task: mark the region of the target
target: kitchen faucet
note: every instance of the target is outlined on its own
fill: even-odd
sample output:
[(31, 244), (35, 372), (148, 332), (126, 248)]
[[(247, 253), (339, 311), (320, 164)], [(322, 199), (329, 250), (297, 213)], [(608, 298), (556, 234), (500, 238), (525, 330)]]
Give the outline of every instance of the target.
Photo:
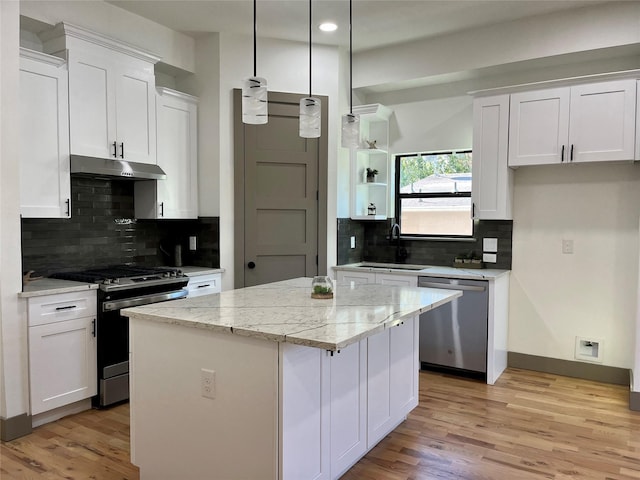
[(390, 244), (392, 245), (396, 244), (395, 261), (398, 262), (404, 262), (408, 256), (407, 249), (401, 246), (400, 231), (399, 223), (394, 223), (391, 228), (389, 236)]

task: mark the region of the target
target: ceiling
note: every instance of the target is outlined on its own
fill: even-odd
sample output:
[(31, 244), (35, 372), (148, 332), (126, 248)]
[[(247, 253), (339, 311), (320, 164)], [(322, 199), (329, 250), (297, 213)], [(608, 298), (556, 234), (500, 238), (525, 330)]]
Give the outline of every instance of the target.
[[(418, 39), (431, 37), (554, 12), (607, 2), (603, 0), (353, 0), (353, 51), (357, 52)], [(252, 34), (253, 13), (251, 0), (208, 1), (204, 0), (107, 0), (107, 2), (177, 31), (196, 37), (211, 32)], [(304, 0), (257, 0), (257, 36), (308, 42), (308, 2)], [(347, 46), (349, 42), (348, 27), (349, 2), (345, 0), (313, 0), (313, 26), (327, 20), (333, 21), (340, 26), (336, 32), (326, 34), (314, 28), (313, 43)]]

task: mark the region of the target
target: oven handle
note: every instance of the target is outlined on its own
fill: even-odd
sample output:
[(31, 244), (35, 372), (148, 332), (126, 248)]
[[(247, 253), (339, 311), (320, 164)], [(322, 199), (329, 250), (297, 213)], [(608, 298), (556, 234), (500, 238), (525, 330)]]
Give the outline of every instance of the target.
[(114, 301), (108, 301), (103, 303), (102, 308), (102, 312), (117, 310), (124, 308), (150, 304), (174, 299), (185, 298), (189, 293), (185, 290), (174, 291), (165, 293), (148, 295)]

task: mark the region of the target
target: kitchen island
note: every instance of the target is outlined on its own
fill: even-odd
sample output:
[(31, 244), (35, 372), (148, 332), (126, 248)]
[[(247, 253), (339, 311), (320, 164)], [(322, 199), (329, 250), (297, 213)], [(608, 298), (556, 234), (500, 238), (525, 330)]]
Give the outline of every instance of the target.
[(303, 278), (123, 310), (130, 319), (131, 429), (132, 463), (140, 467), (141, 479), (336, 479), (405, 418), (418, 403), (418, 323), (415, 316), (459, 297), (461, 292), (381, 285), (335, 285), (333, 299), (311, 299), (311, 278)]

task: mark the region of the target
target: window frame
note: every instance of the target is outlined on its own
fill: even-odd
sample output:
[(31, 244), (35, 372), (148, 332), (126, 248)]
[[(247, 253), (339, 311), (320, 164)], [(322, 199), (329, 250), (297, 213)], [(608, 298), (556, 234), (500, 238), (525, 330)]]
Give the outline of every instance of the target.
[(419, 193), (400, 193), (400, 163), (402, 158), (433, 155), (452, 154), (473, 153), (471, 148), (457, 150), (442, 150), (423, 152), (396, 154), (394, 156), (394, 161), (395, 173), (394, 171), (395, 199), (395, 221), (399, 226), (399, 234), (403, 237), (410, 239), (436, 239), (467, 240), (474, 239), (475, 229), (475, 224), (473, 216), (473, 201), (472, 203), (470, 219), (471, 223), (471, 235), (435, 234), (431, 235), (427, 234), (402, 233), (401, 210), (402, 199), (439, 198), (472, 198), (472, 191), (466, 192)]

